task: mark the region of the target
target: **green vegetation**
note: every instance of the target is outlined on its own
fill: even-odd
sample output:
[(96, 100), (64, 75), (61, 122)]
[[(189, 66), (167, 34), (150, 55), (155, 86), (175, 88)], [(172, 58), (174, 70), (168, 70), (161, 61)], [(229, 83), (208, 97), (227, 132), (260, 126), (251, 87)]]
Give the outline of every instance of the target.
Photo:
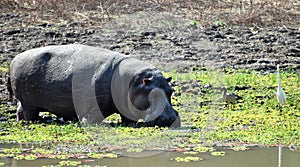
[(204, 160), (202, 158), (198, 157), (186, 156), (188, 157), (176, 157), (174, 160), (177, 162), (192, 162), (190, 161), (194, 162)]
[(221, 152), (211, 152), (211, 155), (214, 156), (225, 156), (225, 152), (223, 151), (219, 151)]
[[(200, 86), (194, 87), (189, 87), (174, 100), (182, 106), (178, 108), (181, 113), (183, 123), (193, 123), (197, 128), (206, 129), (206, 137), (211, 140), (236, 141), (250, 143), (273, 144), (294, 144), (299, 145), (300, 141), (299, 135), (300, 107), (299, 99), (300, 93), (300, 75), (294, 72), (286, 72), (281, 74), (282, 82), (282, 86), (287, 95), (287, 104), (284, 106), (279, 106), (275, 94), (277, 87), (277, 81), (276, 74), (263, 74), (253, 71), (236, 71), (231, 70), (227, 71), (194, 71), (190, 73), (182, 74), (173, 74), (177, 80), (183, 83), (187, 82)], [(222, 97), (219, 88), (225, 87), (230, 91), (242, 96), (243, 100), (234, 105), (224, 106), (221, 101)], [(181, 92), (182, 87), (176, 86), (177, 93)], [(200, 140), (203, 134), (199, 133)]]
[(4, 67), (0, 66), (0, 73), (5, 73), (9, 71), (9, 68), (8, 67)]
[[(180, 113), (183, 127), (177, 130), (165, 128), (151, 127), (134, 128), (130, 127), (112, 127), (105, 125), (82, 127), (78, 124), (71, 123), (62, 125), (56, 124), (26, 124), (22, 122), (16, 123), (14, 118), (0, 124), (0, 143), (16, 144), (13, 148), (1, 150), (0, 157), (11, 157), (16, 159), (33, 160), (39, 158), (55, 158), (60, 159), (79, 158), (117, 158), (118, 154), (113, 151), (125, 148), (128, 152), (140, 152), (144, 150), (158, 150), (179, 151), (189, 155), (194, 155), (199, 153), (208, 152), (216, 156), (224, 156), (226, 152), (216, 152), (213, 147), (216, 142), (226, 145), (231, 145), (233, 150), (239, 151), (249, 149), (244, 146), (249, 144), (268, 145), (300, 145), (300, 75), (293, 71), (281, 72), (281, 84), (287, 96), (286, 106), (280, 106), (276, 99), (275, 93), (277, 88), (276, 74), (245, 70), (234, 70), (212, 71), (195, 68), (187, 73), (179, 73), (175, 71), (164, 74), (173, 77), (174, 90), (173, 105)], [(235, 104), (228, 105), (223, 102), (220, 88), (226, 87), (229, 92), (234, 92), (243, 98)], [(177, 157), (176, 162), (197, 161), (202, 159), (195, 156), (188, 158)], [(114, 115), (106, 119), (110, 121), (120, 121), (120, 116)], [(1, 109), (1, 115), (5, 115), (5, 110)]]

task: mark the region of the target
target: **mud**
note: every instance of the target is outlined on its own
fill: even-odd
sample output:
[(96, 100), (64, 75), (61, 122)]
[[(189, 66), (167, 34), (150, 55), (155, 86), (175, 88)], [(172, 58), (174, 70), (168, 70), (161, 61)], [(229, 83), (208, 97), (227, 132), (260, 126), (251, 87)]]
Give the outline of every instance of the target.
[(276, 64), (280, 64), (282, 68), (300, 69), (300, 33), (299, 29), (291, 27), (245, 27), (237, 26), (231, 27), (225, 26), (220, 23), (207, 27), (202, 27), (191, 20), (181, 18), (168, 13), (144, 13), (141, 12), (134, 15), (127, 15), (116, 19), (104, 25), (102, 29), (96, 30), (88, 44), (100, 46), (126, 54), (135, 56), (140, 59), (151, 62), (166, 69), (177, 69), (181, 67), (187, 69), (192, 66), (197, 66), (209, 68), (227, 68), (240, 69), (263, 70), (274, 70)]
[(33, 25), (22, 24), (22, 19), (27, 18), (26, 14), (21, 14), (5, 13), (0, 15), (0, 53), (1, 55), (0, 62), (3, 66), (7, 66), (14, 56), (26, 50), (47, 45), (52, 45), (76, 43), (87, 44), (102, 47), (136, 57), (145, 61), (148, 61), (164, 69), (176, 69), (180, 68), (187, 69), (193, 66), (203, 66), (209, 68), (225, 68), (263, 70), (274, 70), (276, 64), (280, 64), (282, 68), (296, 69), (300, 70), (300, 32), (298, 27), (253, 27), (235, 26), (229, 27), (221, 23), (217, 23), (208, 27), (202, 27), (196, 22), (168, 13), (138, 12), (134, 14), (121, 16), (99, 27), (83, 27), (80, 22), (61, 24), (42, 23)]

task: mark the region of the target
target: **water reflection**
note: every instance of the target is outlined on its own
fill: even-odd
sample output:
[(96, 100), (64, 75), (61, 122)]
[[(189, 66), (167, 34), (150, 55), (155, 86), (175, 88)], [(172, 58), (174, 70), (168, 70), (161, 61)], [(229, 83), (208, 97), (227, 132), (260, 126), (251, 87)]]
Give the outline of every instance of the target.
[[(96, 165), (101, 165), (111, 167), (158, 167), (156, 166), (195, 167), (201, 166), (210, 167), (275, 167), (275, 166), (282, 167), (299, 167), (300, 161), (300, 152), (291, 151), (287, 148), (283, 148), (281, 147), (260, 148), (254, 147), (247, 151), (242, 151), (236, 152), (232, 150), (228, 150), (223, 148), (218, 148), (218, 150), (225, 151), (227, 155), (218, 157), (210, 155), (210, 153), (202, 153), (192, 156), (198, 156), (204, 159), (203, 161), (186, 163), (173, 161), (169, 160), (178, 157), (185, 157), (186, 155), (176, 152), (157, 152), (141, 153), (127, 154), (123, 152), (121, 157), (116, 159), (98, 159), (93, 162), (86, 162), (82, 159), (77, 159), (73, 161), (82, 161), (82, 165), (89, 165), (93, 167)], [(1, 159), (0, 162), (4, 162), (6, 167), (31, 167), (47, 165), (57, 165), (60, 160), (44, 159), (40, 159), (33, 161), (28, 161), (22, 160), (20, 161), (12, 159)]]
[(281, 167), (281, 163), (282, 153), (282, 148), (280, 144), (278, 147), (278, 167)]

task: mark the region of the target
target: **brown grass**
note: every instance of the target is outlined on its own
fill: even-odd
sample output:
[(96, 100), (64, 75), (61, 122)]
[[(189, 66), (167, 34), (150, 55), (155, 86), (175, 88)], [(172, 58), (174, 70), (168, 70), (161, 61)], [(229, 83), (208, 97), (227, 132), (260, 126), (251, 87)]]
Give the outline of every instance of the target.
[(90, 25), (99, 25), (113, 18), (123, 14), (130, 14), (139, 11), (163, 11), (170, 12), (183, 17), (199, 21), (201, 25), (205, 26), (213, 24), (216, 22), (222, 22), (227, 25), (264, 26), (300, 26), (300, 1), (296, 0), (121, 0), (88, 0), (90, 1), (82, 0), (0, 0), (0, 10), (9, 13), (24, 13), (29, 16), (27, 21), (31, 23), (46, 22), (55, 22), (57, 23), (65, 21), (70, 22), (82, 22), (85, 26)]

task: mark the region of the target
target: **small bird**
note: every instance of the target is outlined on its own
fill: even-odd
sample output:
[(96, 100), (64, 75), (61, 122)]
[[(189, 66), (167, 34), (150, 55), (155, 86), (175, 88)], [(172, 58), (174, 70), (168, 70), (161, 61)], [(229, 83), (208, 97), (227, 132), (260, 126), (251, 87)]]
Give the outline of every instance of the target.
[(242, 99), (241, 97), (233, 93), (227, 93), (227, 89), (225, 88), (221, 88), (221, 89), (223, 93), (223, 101), (227, 103), (228, 104), (232, 104), (236, 102), (237, 100)]
[(280, 85), (280, 75), (279, 66), (277, 63), (277, 72), (278, 86), (276, 94), (277, 100), (281, 105), (285, 105), (286, 100), (286, 96), (283, 90)]

